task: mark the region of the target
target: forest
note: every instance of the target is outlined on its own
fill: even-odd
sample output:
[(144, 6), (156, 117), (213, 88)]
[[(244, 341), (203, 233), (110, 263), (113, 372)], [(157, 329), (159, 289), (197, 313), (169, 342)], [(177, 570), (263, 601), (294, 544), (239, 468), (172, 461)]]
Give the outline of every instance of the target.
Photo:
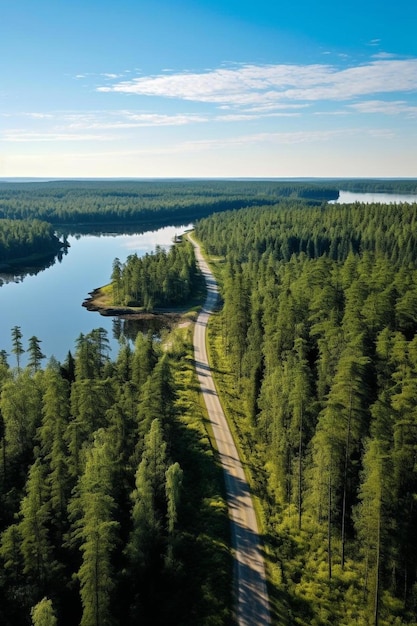
[(211, 338), (212, 352), (221, 373), (217, 380), (244, 457), (250, 469), (253, 490), (262, 502), (266, 553), (276, 611), (288, 615), (288, 624), (319, 625), (335, 624), (417, 624), (417, 551), (415, 542), (417, 482), (417, 264), (417, 205), (363, 205), (307, 207), (296, 201), (270, 207), (227, 212), (200, 220), (195, 232), (213, 259), (222, 288), (223, 306), (214, 323)]
[(296, 197), (319, 201), (329, 200), (338, 198), (338, 189), (318, 182), (265, 181), (177, 180), (143, 181), (57, 181), (46, 183), (0, 183), (0, 218), (19, 219), (38, 219), (57, 225), (92, 224), (156, 222), (177, 219), (193, 220), (217, 211), (275, 203), (281, 197)]
[(331, 184), (342, 190), (361, 193), (392, 193), (413, 194), (417, 193), (417, 181), (414, 179), (386, 179), (332, 179)]
[(171, 307), (187, 303), (196, 291), (200, 282), (192, 246), (189, 241), (184, 240), (171, 247), (169, 251), (158, 246), (153, 254), (146, 253), (142, 258), (135, 254), (129, 255), (125, 263), (121, 264), (118, 258), (114, 259), (111, 279), (111, 304), (134, 307), (141, 307), (146, 311), (151, 311), (157, 308)]
[[(212, 448), (203, 425), (190, 352), (190, 329), (177, 332), (166, 349), (149, 334), (138, 333), (134, 346), (123, 340), (116, 361), (109, 360), (107, 331), (100, 328), (78, 338), (74, 355), (70, 351), (64, 364), (52, 358), (44, 365), (40, 339), (31, 337), (25, 350), (20, 327), (12, 328), (14, 368), (3, 350), (0, 354), (1, 415), (0, 428), (0, 531), (0, 622), (5, 626), (35, 625), (92, 626), (142, 624), (227, 624), (230, 607), (231, 562), (228, 550), (228, 525), (221, 473), (215, 463)], [(20, 367), (23, 352), (28, 352), (28, 366)]]
[[(189, 216), (220, 284), (222, 302), (210, 325), (209, 346), (218, 388), (258, 505), (274, 623), (286, 626), (378, 626), (417, 626), (417, 506), (417, 204), (327, 205), (340, 190), (416, 192), (416, 181), (324, 181), (313, 183), (290, 181), (63, 181), (47, 183), (0, 184), (0, 250), (11, 248), (18, 257), (54, 248), (62, 225), (135, 224)], [(119, 354), (110, 360), (106, 330), (99, 328), (79, 338), (63, 363), (45, 357), (39, 337), (24, 339), (19, 325), (12, 328), (12, 356), (0, 350), (0, 623), (6, 626), (129, 626), (134, 624), (231, 625), (233, 567), (223, 481), (201, 403), (193, 363), (190, 326), (161, 339), (140, 332), (132, 342), (121, 336)], [(133, 253), (123, 265), (115, 258), (110, 283), (114, 302), (148, 309), (188, 304), (201, 285), (190, 245), (185, 241), (166, 252), (160, 249), (140, 259)]]
[(130, 227), (143, 228), (150, 223), (163, 223), (186, 220), (191, 222), (213, 213), (253, 206), (273, 205), (284, 199), (301, 199), (311, 205), (318, 205), (338, 198), (340, 189), (362, 192), (371, 191), (376, 192), (415, 193), (417, 185), (413, 180), (360, 179), (354, 180), (319, 179), (307, 180), (176, 180), (68, 180), (44, 182), (13, 182), (0, 181), (0, 263), (4, 265), (54, 255), (65, 245), (66, 236), (71, 232), (98, 231), (107, 225), (117, 229)]
[(65, 242), (59, 240), (52, 225), (37, 219), (30, 220), (16, 219), (0, 219), (0, 266), (6, 266), (19, 260), (25, 260), (39, 258), (44, 258), (48, 256), (54, 255), (60, 250), (65, 247)]

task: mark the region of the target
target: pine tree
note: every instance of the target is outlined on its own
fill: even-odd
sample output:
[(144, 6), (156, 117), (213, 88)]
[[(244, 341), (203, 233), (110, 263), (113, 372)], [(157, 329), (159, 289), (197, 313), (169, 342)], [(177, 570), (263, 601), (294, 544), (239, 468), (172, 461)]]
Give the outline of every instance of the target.
[(122, 270), (122, 265), (119, 258), (115, 258), (113, 264), (112, 272), (111, 277), (111, 281), (113, 293), (113, 301), (115, 305), (121, 304), (122, 302), (121, 284)]
[(306, 342), (300, 338), (295, 341), (295, 352), (293, 378), (289, 398), (289, 402), (292, 412), (292, 432), (293, 448), (298, 447), (297, 456), (297, 491), (298, 527), (300, 531), (302, 524), (303, 496), (304, 477), (303, 475), (304, 455), (305, 448), (308, 440), (306, 433), (312, 430), (311, 425), (308, 420), (312, 400), (310, 374), (307, 361), (305, 357)]
[(143, 435), (149, 431), (152, 422), (156, 419), (160, 420), (167, 429), (173, 413), (173, 408), (175, 393), (168, 356), (165, 352), (159, 360), (146, 381), (142, 388), (138, 408), (138, 418), (140, 431)]
[[(10, 380), (4, 383), (1, 396), (1, 409), (4, 422), (6, 451), (7, 458), (10, 463), (19, 462), (24, 464), (25, 458), (29, 463), (32, 458), (32, 449), (36, 428), (40, 424), (42, 411), (41, 404), (41, 389), (34, 379), (30, 374), (29, 370), (25, 369), (18, 374), (15, 380)], [(20, 465), (19, 470), (24, 469)]]
[(138, 333), (135, 342), (135, 347), (132, 359), (132, 381), (140, 392), (143, 385), (154, 368), (157, 361), (157, 356), (151, 333), (150, 332), (146, 334)]
[(373, 626), (378, 626), (380, 611), (382, 559), (384, 541), (388, 531), (385, 520), (390, 491), (388, 484), (390, 473), (389, 465), (381, 443), (376, 439), (368, 440), (363, 463), (363, 477), (359, 493), (359, 504), (356, 510), (356, 527), (364, 559), (364, 594), (367, 602), (370, 622)]
[(45, 472), (38, 458), (31, 467), (26, 487), (26, 495), (21, 502), (19, 530), (22, 538), (21, 549), (24, 561), (24, 573), (30, 575), (32, 584), (36, 584), (41, 592), (46, 592), (48, 583), (52, 580), (56, 566), (52, 554), (52, 547), (49, 540), (48, 531), (50, 519), (49, 494), (45, 479)]
[(114, 461), (111, 442), (103, 429), (95, 433), (93, 444), (87, 453), (84, 473), (80, 478), (75, 497), (70, 505), (71, 515), (77, 519), (76, 524), (75, 539), (79, 541), (82, 555), (82, 563), (77, 574), (80, 584), (80, 592), (83, 612), (80, 626), (106, 626), (111, 623), (111, 592), (114, 586), (111, 560), (118, 523), (113, 519), (115, 504), (112, 494), (113, 485)]
[(31, 611), (32, 622), (33, 626), (57, 626), (57, 619), (53, 608), (52, 601), (45, 597), (33, 607)]
[(183, 477), (183, 472), (178, 462), (168, 466), (166, 473), (166, 482), (165, 486), (167, 502), (167, 519), (168, 541), (168, 546), (166, 560), (167, 564), (174, 565), (175, 526), (176, 527), (178, 516), (178, 510), (180, 501)]
[(21, 357), (25, 351), (24, 352), (22, 341), (21, 341), (23, 336), (21, 330), (20, 326), (14, 326), (12, 329), (12, 351), (16, 357), (17, 366), (18, 372), (20, 369), (20, 361)]
[(60, 374), (58, 368), (48, 367), (44, 375), (43, 411), (42, 423), (37, 433), (40, 444), (40, 450), (44, 457), (48, 470), (47, 480), (50, 487), (50, 503), (55, 522), (61, 529), (66, 517), (66, 511), (70, 485), (69, 481), (68, 454), (65, 436), (68, 427), (69, 415), (69, 384)]
[(40, 345), (41, 341), (35, 336), (32, 336), (29, 340), (28, 354), (29, 354), (28, 366), (35, 372), (40, 369), (41, 362), (45, 357), (41, 350)]
[[(167, 468), (166, 453), (166, 444), (163, 438), (162, 430), (159, 420), (154, 420), (146, 437), (142, 459), (137, 470), (135, 482), (136, 488), (132, 494), (133, 507), (132, 512), (132, 530), (127, 548), (127, 554), (130, 564), (131, 576), (135, 583), (134, 595), (135, 599), (135, 605), (146, 603), (152, 604), (155, 598), (157, 580), (163, 565), (164, 539), (163, 535), (164, 521), (167, 509), (166, 498), (166, 472)], [(173, 514), (174, 493), (171, 489), (171, 514)]]

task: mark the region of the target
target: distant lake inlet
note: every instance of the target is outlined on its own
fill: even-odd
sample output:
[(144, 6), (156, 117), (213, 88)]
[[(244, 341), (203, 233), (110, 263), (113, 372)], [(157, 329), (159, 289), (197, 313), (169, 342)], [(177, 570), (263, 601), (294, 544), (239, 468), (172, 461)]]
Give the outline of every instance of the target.
[(375, 203), (390, 204), (394, 203), (398, 204), (403, 203), (417, 203), (417, 194), (401, 194), (379, 193), (361, 193), (345, 191), (340, 190), (338, 199), (330, 202), (332, 204), (348, 204), (357, 202), (364, 203)]

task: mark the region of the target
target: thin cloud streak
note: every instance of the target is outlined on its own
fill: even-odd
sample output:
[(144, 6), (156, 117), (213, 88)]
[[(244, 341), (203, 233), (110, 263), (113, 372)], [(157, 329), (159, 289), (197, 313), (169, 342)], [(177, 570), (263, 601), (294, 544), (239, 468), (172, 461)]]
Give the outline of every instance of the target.
[[(141, 113), (118, 110), (120, 111), (101, 111), (74, 113), (63, 112), (45, 115), (34, 113), (14, 114), (15, 118), (28, 118), (38, 123), (34, 128), (9, 128), (0, 135), (0, 141), (7, 142), (21, 142), (96, 141), (114, 140), (120, 138), (114, 134), (104, 134), (99, 131), (124, 131), (150, 127), (177, 127), (195, 124), (201, 124), (210, 121), (207, 116), (180, 114), (169, 115), (167, 114)], [(53, 127), (44, 128), (41, 122), (45, 119), (54, 119)]]
[[(110, 130), (129, 129), (147, 127), (172, 126), (182, 126), (190, 124), (207, 122), (208, 118), (203, 116), (179, 114), (175, 115), (169, 115), (148, 113), (130, 114), (114, 112), (111, 120), (103, 119), (91, 115), (81, 116), (70, 123), (70, 128), (92, 130)], [(114, 118), (119, 117), (119, 119)]]
[(406, 101), (387, 101), (373, 100), (371, 101), (366, 101), (359, 103), (349, 105), (350, 108), (361, 113), (393, 115), (405, 115), (408, 117), (417, 117), (417, 106), (408, 105)]
[(326, 142), (345, 138), (350, 138), (355, 135), (362, 136), (367, 135), (387, 138), (392, 136), (391, 132), (384, 129), (375, 129), (365, 130), (362, 128), (349, 128), (345, 129), (308, 131), (279, 132), (271, 133), (260, 133), (224, 139), (220, 139), (190, 141), (182, 144), (188, 148), (200, 150), (205, 149), (216, 149), (223, 148), (227, 146), (233, 146), (237, 147), (246, 145), (261, 144), (287, 145), (305, 143)]
[(33, 142), (69, 142), (108, 141), (114, 138), (113, 137), (104, 135), (92, 134), (57, 132), (30, 132), (18, 130), (14, 131), (6, 131), (0, 139), (4, 142), (14, 143)]

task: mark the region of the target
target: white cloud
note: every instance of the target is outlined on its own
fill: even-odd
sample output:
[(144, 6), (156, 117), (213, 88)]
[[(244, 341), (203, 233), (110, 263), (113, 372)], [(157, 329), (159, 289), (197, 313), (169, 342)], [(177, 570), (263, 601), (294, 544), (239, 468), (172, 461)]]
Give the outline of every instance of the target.
[(388, 137), (392, 134), (384, 130), (375, 129), (367, 131), (362, 128), (350, 128), (346, 129), (326, 130), (310, 130), (304, 131), (261, 133), (243, 135), (230, 138), (205, 140), (190, 141), (183, 144), (187, 149), (202, 150), (217, 149), (228, 146), (231, 147), (237, 147), (254, 144), (288, 145), (295, 144), (325, 142), (337, 140), (341, 140), (345, 137), (350, 138), (356, 135), (363, 137), (365, 135), (381, 137)]
[(391, 101), (371, 100), (349, 105), (349, 107), (360, 113), (395, 115), (405, 115), (408, 117), (417, 117), (417, 106), (413, 106), (404, 101)]
[(52, 119), (53, 117), (53, 115), (49, 113), (37, 112), (31, 112), (27, 113), (24, 113), (23, 115), (30, 118), (35, 119)]
[(113, 111), (99, 111), (81, 112), (65, 111), (50, 113), (30, 113), (2, 114), (2, 117), (24, 118), (33, 121), (19, 127), (16, 125), (12, 128), (4, 129), (0, 136), (0, 140), (7, 142), (45, 142), (102, 141), (119, 139), (124, 136), (124, 131), (149, 127), (176, 127), (209, 122), (209, 117), (191, 114), (165, 114), (119, 110)]
[(398, 55), (391, 53), (381, 51), (381, 52), (372, 55), (372, 58), (377, 59), (393, 59), (398, 58)]
[(324, 100), (349, 100), (359, 96), (380, 93), (390, 93), (398, 91), (412, 91), (417, 89), (417, 59), (399, 60), (380, 59), (356, 66), (342, 69), (335, 66), (322, 64), (306, 65), (248, 65), (232, 68), (223, 68), (200, 73), (183, 72), (175, 74), (139, 77), (132, 80), (118, 82), (110, 86), (101, 86), (96, 89), (101, 92), (111, 92), (170, 98), (232, 106), (269, 106), (284, 102), (308, 102)]
[(227, 122), (231, 122), (252, 121), (259, 119), (271, 118), (288, 117), (297, 117), (301, 114), (298, 112), (287, 112), (283, 111), (281, 112), (266, 113), (264, 112), (254, 113), (250, 112), (246, 113), (232, 113), (223, 115), (219, 115), (214, 118), (215, 121)]
[(81, 114), (68, 116), (69, 128), (80, 130), (110, 130), (129, 129), (145, 127), (174, 126), (182, 126), (195, 123), (208, 122), (207, 117), (203, 116), (181, 114), (167, 115), (169, 114), (146, 113), (136, 113), (125, 111), (113, 111), (115, 112)]
[(8, 130), (0, 137), (1, 141), (14, 143), (29, 142), (51, 142), (100, 141), (105, 141), (111, 139), (111, 137), (102, 135), (78, 133), (58, 132), (32, 132), (24, 130)]
[(39, 112), (18, 112), (12, 111), (14, 112), (2, 113), (0, 115), (1, 117), (12, 118), (20, 117), (33, 119), (37, 120), (46, 119), (51, 119), (55, 116), (51, 113)]

